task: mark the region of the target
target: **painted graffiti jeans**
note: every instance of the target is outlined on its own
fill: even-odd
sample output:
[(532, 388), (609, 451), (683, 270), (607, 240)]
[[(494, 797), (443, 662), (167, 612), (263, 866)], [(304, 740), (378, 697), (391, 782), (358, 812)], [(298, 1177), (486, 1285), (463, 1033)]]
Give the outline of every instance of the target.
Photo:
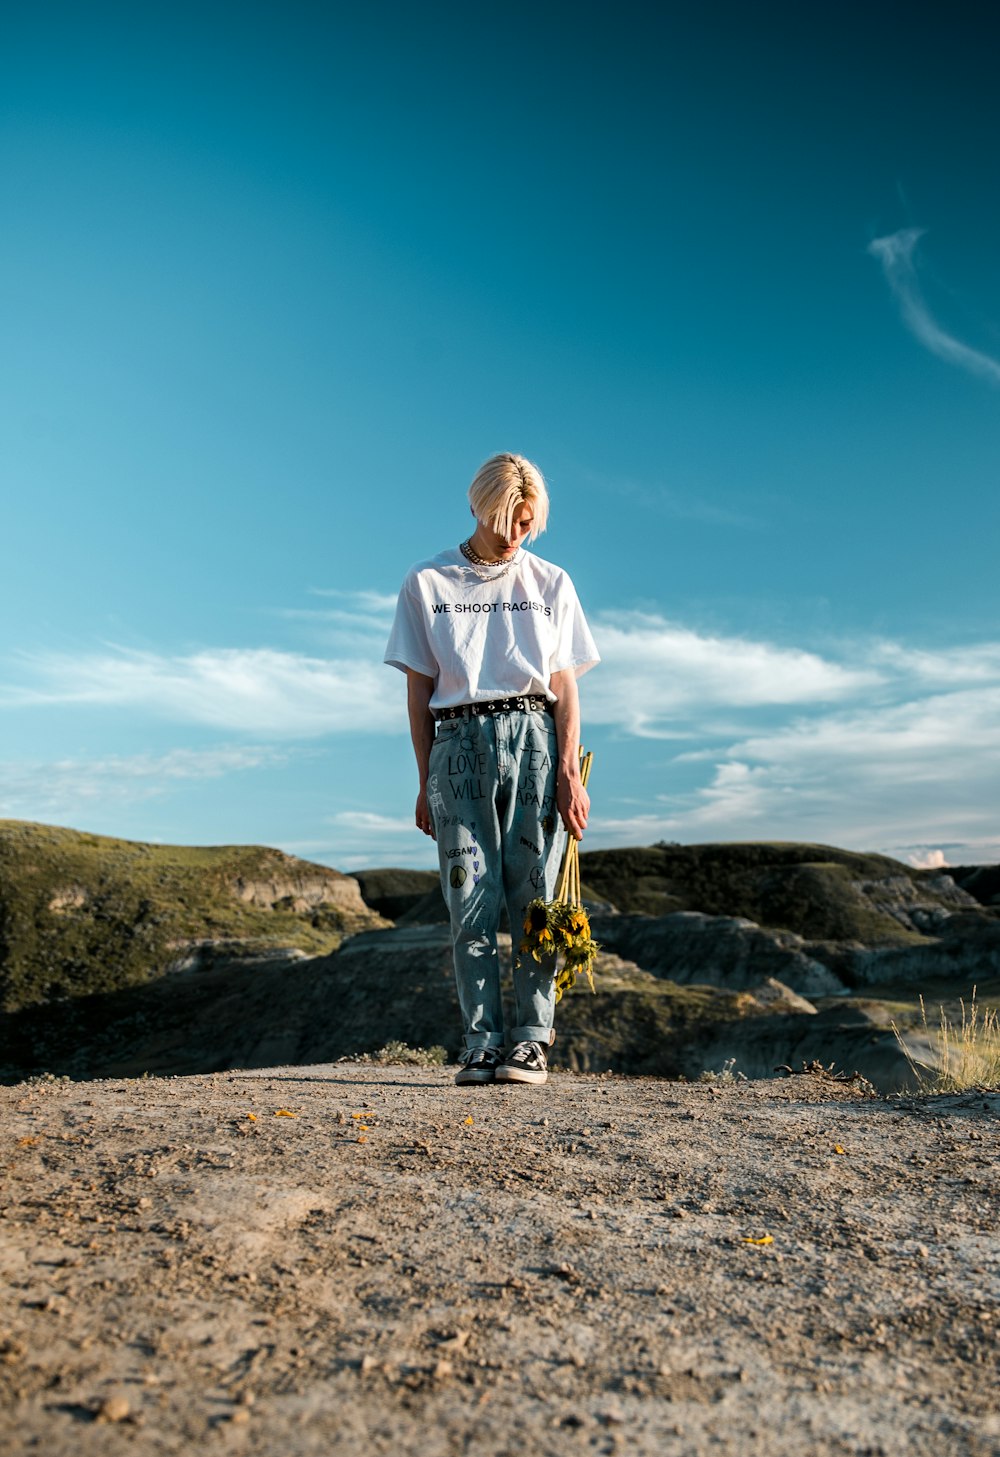
[[(545, 713), (520, 712), (441, 721), (430, 753), (428, 801), (436, 832), (443, 894), (450, 913), (457, 989), (465, 1030), (465, 1048), (510, 1046), (526, 1039), (548, 1045), (554, 1014), (554, 958), (537, 962), (517, 955), (525, 909), (533, 898), (552, 899), (566, 836), (556, 805), (557, 742), (553, 718)], [(514, 953), (514, 1024), (505, 1035), (497, 932), (504, 901), (510, 918)]]

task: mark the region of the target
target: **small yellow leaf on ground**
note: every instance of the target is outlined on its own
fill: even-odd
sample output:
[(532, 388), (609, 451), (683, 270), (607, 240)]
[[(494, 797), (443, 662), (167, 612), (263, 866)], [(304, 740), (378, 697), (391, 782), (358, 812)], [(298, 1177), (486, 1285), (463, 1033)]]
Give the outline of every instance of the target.
[(367, 1135), (363, 1133), (358, 1136), (357, 1141), (359, 1143), (367, 1143)]
[(18, 1139), (18, 1146), (23, 1147), (27, 1147), (32, 1146), (38, 1143), (38, 1138), (35, 1136), (25, 1136)]
[(464, 1123), (466, 1125), (472, 1125), (474, 1122), (473, 1116), (471, 1114), (465, 1118)]
[(355, 1112), (350, 1115), (354, 1120), (359, 1120), (363, 1119), (366, 1115), (360, 1112)]
[(834, 1145), (834, 1152), (839, 1155), (842, 1155), (846, 1153), (846, 1150), (839, 1144)]
[(274, 1117), (286, 1117), (293, 1118), (297, 1116), (297, 1114), (287, 1109), (279, 1109), (275, 1111)]
[(743, 1242), (751, 1245), (764, 1246), (770, 1245), (774, 1242), (773, 1237), (769, 1233), (759, 1237), (744, 1237)]
[(257, 1116), (251, 1112), (247, 1114), (247, 1119), (250, 1121), (257, 1121)]

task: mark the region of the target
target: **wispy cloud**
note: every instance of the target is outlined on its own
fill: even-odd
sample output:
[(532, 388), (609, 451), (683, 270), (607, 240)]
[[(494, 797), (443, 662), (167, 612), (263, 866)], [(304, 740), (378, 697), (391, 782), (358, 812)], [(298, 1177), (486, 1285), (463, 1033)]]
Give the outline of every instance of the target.
[(617, 498), (624, 498), (652, 513), (671, 520), (700, 522), (705, 525), (742, 530), (759, 530), (761, 523), (746, 513), (722, 506), (706, 499), (693, 490), (689, 492), (673, 489), (665, 485), (653, 486), (643, 485), (627, 479), (617, 478), (609, 488)]
[(213, 779), (234, 773), (272, 767), (283, 762), (283, 756), (270, 746), (219, 745), (203, 749), (176, 749), (163, 754), (113, 755), (93, 760), (70, 758), (47, 762), (0, 762), (0, 817), (56, 818), (63, 821), (97, 805), (133, 803), (164, 795), (182, 781)]
[[(749, 638), (700, 632), (653, 613), (623, 612), (599, 614), (593, 623), (603, 659), (600, 669), (584, 680), (587, 721), (653, 739), (717, 738), (746, 734), (754, 723), (781, 710), (813, 710), (915, 691), (970, 688), (1000, 682), (1000, 644), (984, 643), (951, 650), (925, 650), (887, 641), (842, 646), (836, 655)], [(381, 662), (382, 638), (376, 646), (330, 658), (272, 649), (213, 648), (182, 656), (110, 647), (88, 654), (22, 653), (15, 661), (19, 674), (0, 687), (0, 709), (73, 706), (79, 709), (113, 707), (169, 721), (282, 740), (366, 732), (405, 735), (407, 728), (402, 684)]]
[(808, 840), (873, 849), (934, 865), (942, 854), (953, 860), (1000, 858), (1000, 836), (993, 809), (1000, 792), (1000, 642), (929, 648), (885, 640), (840, 642), (821, 652), (761, 641), (701, 633), (655, 615), (630, 613), (599, 617), (594, 626), (605, 661), (583, 686), (585, 719), (648, 739), (646, 798), (634, 813), (623, 798), (618, 816), (613, 802), (596, 797), (591, 844), (762, 838)]
[(334, 588), (313, 588), (308, 589), (309, 595), (321, 597), (339, 599), (347, 605), (344, 610), (356, 615), (377, 615), (384, 619), (391, 620), (397, 601), (396, 593), (390, 594), (374, 590), (350, 590)]
[(654, 614), (632, 613), (601, 614), (594, 623), (603, 661), (599, 671), (586, 681), (586, 712), (590, 722), (619, 725), (641, 736), (672, 737), (702, 730), (706, 719), (742, 709), (840, 701), (877, 684), (882, 676), (870, 663), (843, 665), (808, 651), (742, 638), (702, 634)]
[(392, 834), (412, 833), (414, 829), (414, 817), (388, 816), (381, 813), (365, 811), (342, 811), (330, 817), (329, 822), (338, 827), (377, 837)]
[[(829, 643), (819, 648), (700, 631), (655, 613), (621, 612), (598, 615), (593, 624), (604, 662), (582, 685), (583, 713), (592, 747), (604, 728), (633, 748), (604, 741), (600, 753), (609, 773), (596, 796), (589, 843), (596, 845), (664, 839), (804, 838), (902, 853), (930, 864), (952, 844), (966, 847), (948, 858), (1000, 857), (993, 807), (1000, 796), (1000, 642), (924, 647), (884, 640)], [(396, 735), (389, 757), (409, 756), (402, 681), (381, 664), (381, 641), (330, 658), (268, 649), (209, 649), (182, 656), (104, 648), (98, 653), (22, 655), (18, 680), (0, 688), (0, 710), (109, 708), (215, 731), (225, 742), (208, 750), (49, 764), (0, 765), (0, 814), (70, 819), (89, 803), (150, 797), (185, 778), (232, 773), (281, 761), (280, 745), (327, 736)], [(401, 813), (397, 790), (371, 780), (371, 796), (358, 802), (356, 783), (338, 782), (320, 836), (330, 832), (330, 863), (432, 863), (434, 846), (416, 835), (409, 812)]]
[[(18, 708), (44, 705), (113, 706), (158, 716), (169, 721), (206, 725), (229, 733), (234, 731), (279, 738), (303, 738), (357, 730), (365, 713), (366, 731), (395, 733), (405, 730), (403, 695), (388, 693), (387, 670), (374, 656), (340, 659), (327, 659), (268, 649), (209, 649), (187, 656), (172, 656), (110, 648), (95, 655), (21, 654), (22, 682), (0, 687), (0, 707)], [(374, 702), (383, 706), (377, 715), (369, 711)]]
[(1000, 681), (1000, 643), (989, 642), (932, 650), (881, 640), (867, 650), (871, 663), (887, 676), (898, 677), (910, 682), (930, 686), (966, 686)]
[(879, 261), (887, 281), (899, 305), (904, 323), (921, 343), (937, 356), (995, 384), (1000, 384), (1000, 361), (963, 343), (944, 330), (933, 317), (924, 298), (914, 261), (916, 246), (926, 230), (908, 228), (872, 241), (867, 251)]
[(342, 656), (380, 661), (383, 647), (390, 631), (396, 604), (396, 596), (372, 590), (345, 590), (333, 588), (309, 588), (309, 597), (324, 599), (324, 605), (274, 609), (271, 614), (287, 622), (299, 624), (310, 630), (310, 640), (324, 650)]
[(681, 794), (651, 796), (654, 806), (640, 816), (604, 825), (596, 815), (594, 829), (621, 844), (640, 828), (645, 839), (739, 839), (760, 837), (824, 842), (921, 856), (921, 863), (933, 864), (933, 852), (961, 839), (969, 859), (1000, 855), (994, 808), (1000, 785), (1000, 744), (994, 731), (1000, 709), (1000, 683), (987, 688), (941, 693), (873, 707), (860, 706), (802, 714), (755, 735), (673, 757), (657, 776), (657, 791), (703, 762), (708, 774)]
[(283, 842), (279, 846), (287, 852), (333, 865), (340, 869), (396, 865), (413, 866), (418, 863), (429, 869), (437, 866), (437, 851), (434, 842), (416, 831), (413, 816), (400, 816), (371, 811), (344, 810), (326, 818), (331, 831), (326, 838)]
[[(1000, 709), (1000, 686), (944, 693), (870, 709), (862, 707), (817, 718), (800, 719), (732, 745), (732, 755), (792, 767), (800, 774), (822, 772), (834, 764), (849, 767), (860, 787), (871, 789), (895, 780), (911, 784), (940, 782), (947, 776), (953, 783), (971, 778), (988, 764), (1000, 771), (1000, 739), (995, 731)], [(974, 755), (977, 767), (972, 773), (965, 767), (969, 757)]]

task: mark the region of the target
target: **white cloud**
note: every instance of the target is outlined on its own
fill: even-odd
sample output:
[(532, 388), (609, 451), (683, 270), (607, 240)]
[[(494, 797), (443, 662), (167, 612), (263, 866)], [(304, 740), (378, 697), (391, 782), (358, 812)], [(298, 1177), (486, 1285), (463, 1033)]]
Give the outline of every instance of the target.
[(311, 596), (337, 600), (334, 606), (280, 609), (277, 615), (286, 620), (306, 624), (316, 630), (316, 638), (324, 647), (344, 656), (380, 661), (394, 616), (396, 596), (373, 591), (348, 591), (314, 588), (309, 591)]
[[(583, 681), (583, 716), (592, 748), (604, 727), (633, 745), (602, 743), (589, 841), (591, 845), (672, 839), (725, 840), (751, 838), (814, 840), (922, 857), (940, 849), (957, 863), (1000, 854), (993, 808), (1000, 797), (1000, 642), (926, 648), (893, 641), (839, 642), (822, 650), (697, 631), (655, 613), (621, 612), (598, 615), (593, 626), (605, 661)], [(20, 657), (20, 682), (0, 689), (0, 709), (60, 707), (108, 708), (216, 730), (228, 743), (207, 751), (48, 765), (0, 766), (0, 814), (72, 818), (81, 806), (104, 799), (149, 797), (179, 779), (257, 767), (277, 750), (231, 746), (233, 736), (280, 742), (359, 733), (397, 735), (391, 754), (403, 753), (407, 729), (402, 679), (381, 664), (381, 645), (366, 645), (330, 658), (271, 649), (207, 649), (187, 656), (121, 651)], [(379, 791), (363, 810), (346, 808), (328, 821), (333, 863), (431, 863), (435, 849)], [(352, 785), (338, 785), (339, 805), (352, 803)]]
[[(110, 647), (96, 654), (20, 654), (21, 682), (0, 686), (0, 708), (67, 705), (126, 708), (168, 720), (279, 738), (303, 738), (358, 730), (363, 714), (365, 732), (406, 733), (405, 693), (382, 663), (382, 629), (377, 643), (355, 637), (351, 612), (343, 620), (351, 635), (339, 656), (325, 657), (271, 649), (209, 648), (186, 656)], [(604, 663), (586, 684), (588, 721), (615, 725), (642, 736), (688, 737), (721, 712), (840, 701), (880, 682), (881, 669), (872, 663), (840, 664), (808, 651), (745, 639), (701, 634), (654, 614), (631, 612), (600, 615), (594, 622)]]
[(989, 642), (931, 651), (890, 642), (877, 642), (870, 650), (870, 661), (882, 671), (918, 684), (939, 686), (996, 682), (1000, 680), (1000, 644)]
[(208, 649), (185, 657), (115, 649), (92, 655), (20, 655), (30, 681), (0, 689), (0, 708), (47, 705), (112, 706), (152, 714), (170, 721), (206, 725), (225, 732), (238, 731), (281, 738), (304, 738), (359, 729), (363, 721), (366, 732), (393, 733), (405, 730), (404, 692), (390, 693), (386, 669), (379, 658), (326, 659), (268, 649), (222, 649)]
[(335, 608), (331, 609), (283, 609), (276, 614), (286, 621), (297, 623), (311, 629), (312, 640), (324, 651), (342, 659), (381, 662), (384, 648), (389, 635), (391, 620), (365, 619), (348, 610)]
[(205, 749), (178, 749), (159, 755), (108, 756), (94, 761), (68, 758), (50, 762), (0, 762), (0, 817), (68, 819), (87, 807), (136, 802), (162, 795), (179, 782), (217, 778), (233, 773), (268, 767), (283, 762), (283, 756), (270, 747), (221, 745)]
[(933, 849), (908, 853), (905, 860), (916, 869), (946, 869), (949, 863), (943, 851), (939, 849)]
[(330, 817), (329, 822), (334, 826), (377, 837), (389, 834), (413, 834), (416, 829), (413, 816), (406, 817), (390, 816), (375, 812), (361, 811), (342, 811)]
[(349, 590), (333, 588), (309, 588), (309, 595), (342, 599), (350, 605), (346, 610), (358, 615), (368, 615), (377, 614), (391, 621), (397, 603), (397, 593), (388, 594), (374, 590)]
[(961, 342), (945, 331), (932, 316), (922, 294), (913, 257), (916, 246), (925, 229), (908, 228), (872, 241), (867, 251), (879, 260), (887, 281), (899, 305), (904, 323), (921, 343), (939, 358), (965, 369), (996, 384), (1000, 384), (1000, 361)]
[(741, 638), (703, 635), (651, 613), (606, 613), (595, 618), (594, 629), (603, 660), (599, 670), (586, 680), (586, 715), (589, 722), (619, 725), (637, 734), (651, 737), (689, 735), (692, 721), (700, 729), (711, 716), (743, 709), (833, 702), (850, 697), (880, 681), (880, 673), (867, 663), (847, 667), (806, 651)]
[(851, 772), (884, 783), (888, 780), (939, 781), (943, 776), (961, 779), (989, 767), (1000, 770), (1000, 738), (996, 732), (1000, 703), (1000, 685), (986, 689), (957, 691), (868, 710), (863, 708), (813, 719), (801, 719), (732, 746), (731, 753), (757, 761), (779, 762), (802, 773), (813, 773), (838, 765), (850, 768)]
[(381, 635), (387, 632), (392, 620), (363, 618), (353, 610), (345, 608), (284, 608), (276, 610), (276, 615), (286, 620), (322, 623), (336, 628), (343, 627), (349, 629), (352, 634), (359, 636), (377, 633)]
[[(623, 821), (593, 820), (593, 829), (611, 843), (626, 843), (640, 827), (643, 839), (779, 839), (815, 841), (911, 857), (941, 847), (959, 852), (951, 859), (990, 859), (1000, 855), (995, 807), (1000, 791), (1000, 740), (995, 732), (1000, 710), (1000, 685), (885, 704), (805, 714), (750, 736), (674, 757), (658, 774), (651, 799), (660, 799), (665, 808)], [(706, 780), (667, 800), (659, 792), (674, 774), (706, 761), (711, 765)]]
[(280, 847), (287, 852), (334, 865), (339, 869), (397, 865), (416, 866), (434, 870), (437, 864), (437, 851), (434, 842), (417, 830), (412, 816), (387, 815), (380, 812), (345, 810), (328, 817), (325, 822), (332, 827), (328, 838), (282, 842)]

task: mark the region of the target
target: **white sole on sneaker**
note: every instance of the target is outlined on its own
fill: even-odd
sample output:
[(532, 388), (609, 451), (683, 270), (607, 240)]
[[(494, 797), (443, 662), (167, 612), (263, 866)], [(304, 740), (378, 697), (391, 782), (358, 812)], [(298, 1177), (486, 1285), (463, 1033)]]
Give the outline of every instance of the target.
[(495, 1078), (496, 1082), (508, 1082), (538, 1084), (544, 1084), (547, 1080), (548, 1074), (546, 1070), (536, 1071), (516, 1067), (502, 1066), (496, 1070)]

